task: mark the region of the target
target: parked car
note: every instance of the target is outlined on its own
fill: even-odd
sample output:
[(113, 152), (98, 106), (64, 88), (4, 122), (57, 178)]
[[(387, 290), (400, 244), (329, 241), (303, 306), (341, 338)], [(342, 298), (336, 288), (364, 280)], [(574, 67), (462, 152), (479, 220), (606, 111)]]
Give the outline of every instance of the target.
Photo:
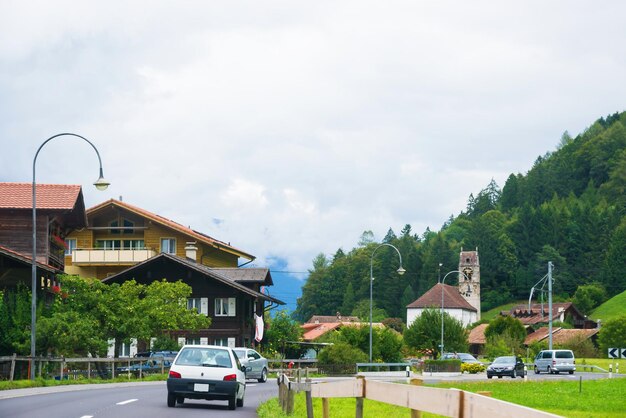
[(463, 363), (481, 363), (474, 356), (468, 353), (444, 353), (441, 357), (442, 360), (455, 359), (459, 359)]
[(176, 351), (149, 351), (147, 352), (138, 352), (134, 357), (138, 359), (145, 359), (145, 361), (138, 362), (134, 360), (132, 361), (130, 366), (127, 365), (116, 368), (116, 372), (121, 373), (125, 373), (129, 372), (134, 373), (139, 373), (140, 369), (144, 373), (161, 373), (162, 367), (169, 368), (173, 359), (175, 358), (178, 352)]
[(567, 372), (572, 375), (576, 369), (574, 353), (570, 350), (558, 349), (560, 350), (543, 350), (536, 355), (534, 362), (534, 371), (537, 375), (541, 372), (554, 373)]
[(220, 346), (200, 345), (184, 345), (179, 352), (170, 368), (167, 384), (167, 407), (174, 407), (177, 403), (182, 404), (186, 398), (193, 399), (218, 400), (228, 400), (228, 409), (233, 410), (243, 406), (246, 386), (245, 379), (246, 366), (242, 366), (232, 348)]
[(259, 354), (259, 353), (252, 349), (244, 347), (235, 347), (234, 350), (242, 365), (247, 366), (246, 379), (256, 379), (263, 384), (267, 381), (268, 369), (268, 360)]
[(486, 369), (487, 376), (490, 380), (494, 376), (501, 378), (504, 376), (510, 376), (511, 378), (520, 377), (524, 377), (526, 374), (524, 363), (521, 358), (514, 356), (505, 356), (501, 357), (497, 357)]

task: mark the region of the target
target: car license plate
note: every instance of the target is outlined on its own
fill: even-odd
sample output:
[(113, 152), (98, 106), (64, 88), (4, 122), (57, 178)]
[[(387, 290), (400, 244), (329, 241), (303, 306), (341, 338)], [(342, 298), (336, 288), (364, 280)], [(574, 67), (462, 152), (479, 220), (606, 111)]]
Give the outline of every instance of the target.
[(196, 384), (198, 383), (194, 384), (194, 391), (197, 392), (209, 392), (209, 384)]

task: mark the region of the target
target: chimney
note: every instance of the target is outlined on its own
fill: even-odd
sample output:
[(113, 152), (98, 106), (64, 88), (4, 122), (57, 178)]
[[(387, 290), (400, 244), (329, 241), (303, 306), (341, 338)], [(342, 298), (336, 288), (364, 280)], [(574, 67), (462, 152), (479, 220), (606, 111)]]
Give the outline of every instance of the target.
[(187, 242), (185, 247), (186, 257), (194, 262), (197, 261), (197, 252), (198, 248), (195, 246), (196, 242)]

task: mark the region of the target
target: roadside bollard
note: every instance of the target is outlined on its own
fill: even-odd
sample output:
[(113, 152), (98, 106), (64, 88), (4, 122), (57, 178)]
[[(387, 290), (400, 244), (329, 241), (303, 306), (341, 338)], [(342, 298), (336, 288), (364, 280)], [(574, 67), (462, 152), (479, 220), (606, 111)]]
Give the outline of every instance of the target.
[(613, 366), (612, 364), (609, 364), (609, 378), (612, 378), (612, 374)]
[(406, 366), (406, 377), (409, 378), (410, 376), (410, 366)]
[(615, 373), (616, 375), (619, 374), (619, 363), (616, 363)]
[(527, 381), (528, 379), (528, 372), (527, 367), (528, 366), (524, 365), (524, 381)]

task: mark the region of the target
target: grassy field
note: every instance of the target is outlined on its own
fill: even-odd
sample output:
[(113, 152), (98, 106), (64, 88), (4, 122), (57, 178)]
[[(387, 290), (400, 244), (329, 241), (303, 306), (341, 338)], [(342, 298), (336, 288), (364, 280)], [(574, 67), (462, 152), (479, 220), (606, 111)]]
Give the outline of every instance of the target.
[[(472, 392), (483, 391), (491, 391), (493, 398), (500, 399), (567, 417), (578, 418), (612, 418), (625, 417), (626, 411), (626, 378), (616, 379), (584, 380), (581, 387), (579, 381), (542, 381), (536, 382), (510, 381), (458, 382), (436, 385), (434, 387), (448, 388), (452, 387)], [(410, 416), (408, 409), (389, 405), (373, 401), (364, 400), (364, 417), (403, 417)], [(355, 399), (337, 399), (330, 399), (330, 416), (338, 418), (354, 416), (356, 403)], [(258, 413), (261, 418), (287, 417), (280, 408), (277, 399), (273, 399), (259, 406)], [(306, 417), (304, 394), (300, 393), (296, 397), (294, 414), (290, 416), (296, 418)], [(314, 408), (316, 415), (321, 413), (321, 399), (314, 399)], [(439, 415), (423, 413), (423, 418), (436, 417)]]
[(626, 291), (622, 292), (622, 293), (615, 296), (604, 303), (594, 310), (590, 316), (593, 320), (601, 319), (604, 323), (608, 320), (617, 318), (621, 316), (626, 316), (626, 308), (623, 307), (626, 306)]

